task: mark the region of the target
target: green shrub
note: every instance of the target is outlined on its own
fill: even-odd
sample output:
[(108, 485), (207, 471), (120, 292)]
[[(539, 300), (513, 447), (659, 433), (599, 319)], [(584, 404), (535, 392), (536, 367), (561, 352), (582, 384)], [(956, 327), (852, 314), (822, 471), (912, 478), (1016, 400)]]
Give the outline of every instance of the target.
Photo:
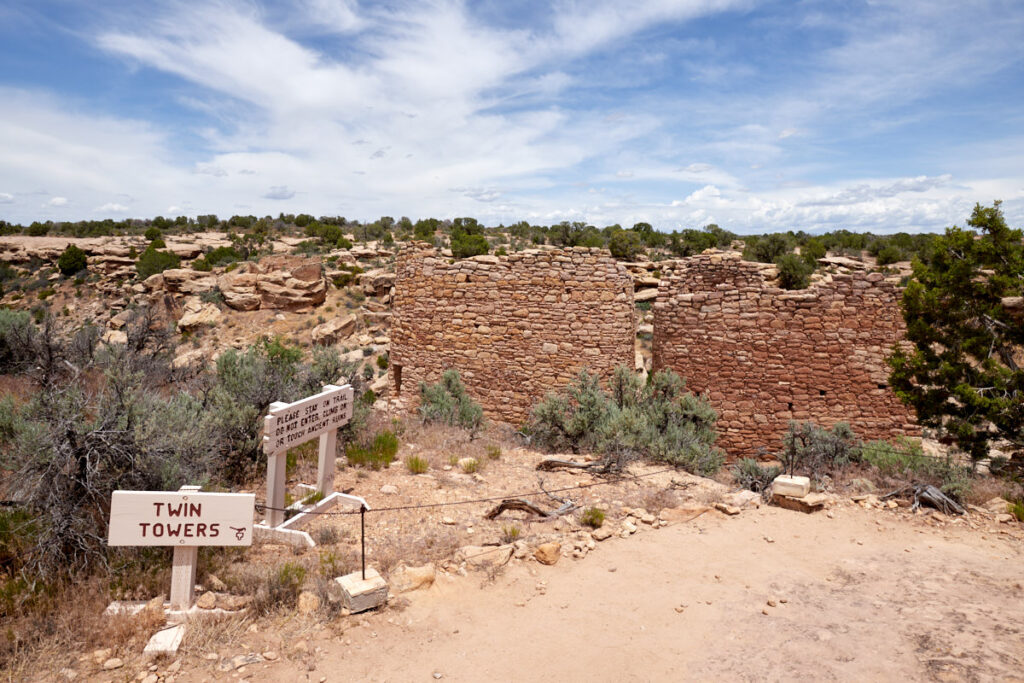
[(588, 507), (581, 512), (580, 517), (580, 524), (594, 528), (600, 528), (603, 524), (606, 516), (604, 511), (595, 507)]
[(147, 229), (144, 233), (144, 237), (149, 241), (153, 241), (161, 237), (162, 233), (160, 229), (154, 226)]
[(465, 258), (478, 255), (487, 254), (489, 250), (489, 245), (486, 239), (483, 235), (475, 234), (463, 234), (459, 235), (453, 235), (451, 241), (451, 249), (454, 257), (458, 259)]
[(514, 524), (509, 525), (503, 525), (502, 530), (502, 544), (510, 544), (516, 542), (521, 537), (522, 533), (521, 528)]
[(471, 458), (465, 458), (458, 461), (460, 467), (465, 474), (472, 474), (477, 472), (480, 468), (480, 462), (475, 458), (469, 457)]
[(489, 459), (496, 460), (501, 458), (502, 452), (501, 447), (495, 444), (489, 444), (486, 448), (486, 454)]
[(383, 468), (388, 468), (393, 461), (398, 449), (398, 440), (396, 435), (388, 430), (376, 434), (368, 446), (357, 442), (349, 443), (346, 447), (346, 456), (349, 464), (353, 466), (368, 466), (375, 470)]
[(268, 571), (262, 586), (257, 589), (252, 604), (256, 614), (265, 615), (278, 608), (284, 607), (291, 608), (297, 599), (306, 576), (306, 569), (297, 563), (286, 562), (277, 568)]
[(348, 250), (352, 249), (353, 244), (350, 240), (343, 236), (342, 236), (337, 239), (335, 244), (336, 248)]
[(429, 469), (429, 461), (424, 457), (412, 455), (406, 458), (405, 463), (408, 470), (411, 474), (421, 474), (426, 473)]
[(389, 358), (387, 354), (384, 354), (377, 357), (376, 361), (377, 367), (383, 370), (387, 370), (389, 366)]
[(482, 407), (467, 394), (457, 370), (449, 369), (444, 372), (439, 383), (431, 385), (421, 382), (419, 415), (425, 424), (437, 422), (475, 431), (482, 427), (484, 422)]
[(781, 256), (791, 251), (791, 245), (789, 240), (785, 235), (774, 233), (758, 237), (753, 236), (746, 238), (746, 246), (742, 254), (743, 259), (765, 263), (776, 263)]
[(779, 257), (775, 262), (779, 272), (779, 284), (781, 288), (789, 290), (806, 289), (810, 283), (810, 276), (814, 268), (805, 260), (793, 253), (788, 253)]
[(180, 257), (172, 253), (159, 250), (152, 241), (136, 262), (136, 268), (139, 274), (140, 279), (144, 280), (155, 274), (160, 273), (167, 269), (178, 268), (180, 265)]
[(57, 261), (58, 269), (66, 278), (87, 269), (87, 257), (84, 251), (73, 244), (69, 244), (61, 254)]
[(860, 457), (862, 461), (872, 466), (883, 476), (914, 483), (926, 483), (936, 486), (948, 495), (962, 501), (970, 491), (972, 480), (970, 468), (959, 465), (948, 458), (932, 457), (925, 454), (920, 443), (905, 437), (898, 437), (894, 443), (878, 440), (865, 443), (860, 450)]
[(1009, 508), (1009, 513), (1014, 516), (1015, 519), (1020, 522), (1024, 522), (1024, 499), (1019, 499), (1014, 501), (1010, 501)]
[(612, 234), (608, 242), (608, 248), (614, 258), (622, 260), (635, 260), (638, 255), (644, 251), (644, 245), (640, 234), (632, 230), (616, 230)]
[(826, 474), (830, 474), (842, 468), (857, 458), (859, 444), (856, 436), (847, 423), (836, 423), (830, 431), (810, 422), (799, 422), (791, 421), (783, 440), (784, 449), (778, 456), (786, 472), (791, 475), (804, 471), (817, 480)]
[(717, 415), (706, 400), (685, 391), (685, 382), (671, 370), (661, 370), (653, 375), (645, 386), (633, 370), (623, 365), (614, 369), (607, 394), (601, 388), (598, 378), (583, 370), (562, 394), (551, 393), (533, 408), (526, 430), (539, 445), (556, 451), (593, 452), (604, 454), (609, 467), (618, 468), (631, 459), (642, 457), (673, 464), (700, 475), (711, 475), (720, 468), (724, 459), (722, 452), (714, 446)]
[(881, 248), (878, 252), (876, 258), (878, 265), (889, 265), (906, 259), (900, 248), (894, 245), (889, 244)]
[(732, 471), (733, 476), (737, 484), (743, 488), (758, 493), (766, 493), (775, 478), (782, 473), (782, 468), (778, 466), (762, 466), (755, 460), (751, 458), (743, 458), (737, 462)]

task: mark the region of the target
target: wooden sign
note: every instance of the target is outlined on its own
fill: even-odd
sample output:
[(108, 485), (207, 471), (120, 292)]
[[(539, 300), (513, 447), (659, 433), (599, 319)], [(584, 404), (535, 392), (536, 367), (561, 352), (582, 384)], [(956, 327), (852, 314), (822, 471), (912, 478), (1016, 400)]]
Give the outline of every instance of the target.
[(263, 450), (268, 455), (275, 455), (348, 423), (352, 416), (354, 392), (350, 384), (340, 387), (328, 385), (323, 392), (290, 404), (275, 403), (270, 406), (269, 414), (265, 419)]
[(112, 546), (248, 546), (252, 544), (255, 498), (255, 494), (211, 493), (187, 490), (163, 492), (117, 491), (112, 493), (108, 542)]

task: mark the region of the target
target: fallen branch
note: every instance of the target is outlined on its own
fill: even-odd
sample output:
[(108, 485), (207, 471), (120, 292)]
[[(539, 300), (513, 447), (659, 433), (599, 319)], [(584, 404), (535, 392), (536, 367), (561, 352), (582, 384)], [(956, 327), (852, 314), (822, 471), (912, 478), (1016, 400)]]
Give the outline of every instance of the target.
[(923, 503), (935, 508), (946, 514), (965, 514), (965, 510), (954, 500), (935, 487), (930, 485), (918, 485), (914, 487), (914, 502), (912, 509), (918, 508)]
[(543, 510), (523, 499), (505, 499), (497, 506), (485, 514), (485, 518), (493, 520), (506, 510), (519, 510), (535, 514), (545, 518), (551, 517), (552, 513)]
[(610, 472), (613, 468), (613, 461), (582, 463), (560, 459), (550, 458), (542, 461), (537, 465), (536, 470), (541, 471), (553, 471), (559, 469), (574, 469), (597, 472), (602, 474)]

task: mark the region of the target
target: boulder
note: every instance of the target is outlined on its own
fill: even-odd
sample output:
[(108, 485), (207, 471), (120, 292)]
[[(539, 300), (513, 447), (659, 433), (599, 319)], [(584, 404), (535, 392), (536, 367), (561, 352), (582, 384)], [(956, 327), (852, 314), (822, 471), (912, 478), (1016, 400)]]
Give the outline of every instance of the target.
[(200, 349), (193, 349), (182, 352), (172, 360), (172, 368), (177, 369), (181, 369), (189, 367), (193, 367), (202, 364), (205, 360), (205, 353)]
[(257, 277), (257, 290), (261, 298), (261, 307), (297, 311), (306, 311), (317, 305), (322, 304), (326, 298), (327, 282), (322, 272), (320, 259), (295, 256), (272, 256), (260, 260), (259, 267), (262, 272)]
[(1009, 508), (1009, 503), (1003, 497), (993, 497), (983, 505), (984, 509), (994, 514), (1004, 514), (1008, 512)]
[(169, 269), (162, 272), (164, 287), (170, 292), (194, 295), (212, 291), (217, 287), (217, 277), (211, 273), (187, 269)]
[(513, 545), (507, 544), (495, 547), (465, 546), (459, 549), (454, 557), (457, 562), (465, 562), (467, 566), (473, 569), (489, 569), (502, 566), (510, 560), (513, 552)]
[(652, 301), (657, 299), (658, 289), (652, 288), (650, 289), (645, 289), (635, 292), (634, 297), (634, 301), (637, 302)]
[(177, 328), (181, 331), (191, 331), (203, 326), (213, 326), (219, 323), (223, 316), (217, 306), (213, 304), (204, 303), (197, 298), (191, 298), (184, 304), (184, 313), (177, 323)]
[(216, 594), (210, 591), (207, 591), (200, 596), (196, 601), (196, 606), (202, 609), (215, 609), (217, 602), (217, 598)]
[(392, 572), (389, 577), (391, 586), (397, 593), (401, 593), (428, 588), (434, 583), (436, 576), (436, 571), (433, 564), (427, 564), (419, 567), (407, 567), (402, 565)]
[(110, 329), (102, 336), (101, 341), (111, 345), (124, 345), (128, 343), (127, 334), (123, 331)]
[(311, 336), (313, 344), (326, 345), (332, 345), (352, 334), (356, 328), (357, 320), (356, 316), (351, 314), (341, 318), (335, 318), (317, 326), (312, 331)]
[(536, 548), (534, 552), (534, 558), (539, 562), (546, 565), (554, 565), (559, 560), (560, 556), (561, 545), (556, 542), (549, 542), (541, 545)]
[(261, 303), (261, 298), (257, 290), (258, 273), (250, 271), (247, 263), (237, 270), (220, 276), (217, 281), (224, 298), (226, 305), (235, 310), (248, 311), (260, 309)]

